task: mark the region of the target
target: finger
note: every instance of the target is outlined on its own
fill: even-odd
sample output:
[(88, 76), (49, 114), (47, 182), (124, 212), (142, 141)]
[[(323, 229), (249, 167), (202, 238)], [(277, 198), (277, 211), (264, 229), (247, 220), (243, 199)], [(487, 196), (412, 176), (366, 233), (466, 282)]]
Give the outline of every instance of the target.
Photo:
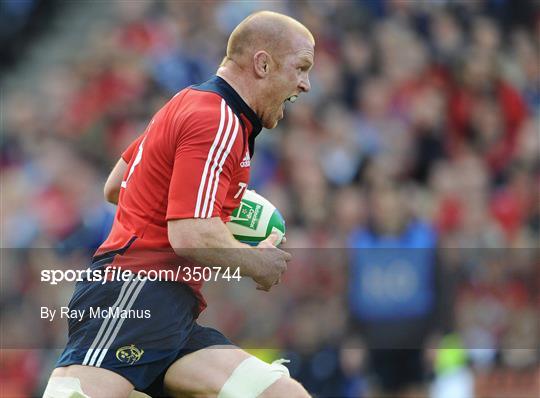
[(284, 261), (290, 261), (292, 259), (292, 255), (290, 253), (283, 250), (279, 248), (276, 248), (280, 253), (283, 258)]
[(285, 244), (287, 241), (286, 237), (284, 235), (281, 242), (281, 245)]
[(284, 261), (288, 262), (292, 259), (292, 255), (290, 253), (283, 251), (284, 255)]
[(278, 234), (274, 232), (272, 232), (265, 240), (269, 243), (273, 245), (274, 246), (276, 246), (277, 242), (278, 242), (279, 238)]
[(278, 235), (274, 232), (272, 232), (267, 238), (260, 242), (259, 243), (257, 246), (264, 248), (267, 248), (276, 247), (276, 244), (279, 239)]

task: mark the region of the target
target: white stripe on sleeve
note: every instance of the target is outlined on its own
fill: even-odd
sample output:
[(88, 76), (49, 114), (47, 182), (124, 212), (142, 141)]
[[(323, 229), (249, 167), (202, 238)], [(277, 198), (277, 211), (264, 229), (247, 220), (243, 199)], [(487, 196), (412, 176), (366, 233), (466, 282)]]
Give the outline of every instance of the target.
[(235, 126), (233, 135), (229, 142), (226, 150), (221, 159), (214, 183), (213, 191), (212, 192), (210, 205), (208, 209), (207, 217), (211, 217), (216, 196), (219, 182), (219, 177), (222, 171), (225, 162), (228, 156), (235, 141), (238, 131), (240, 123), (237, 116), (234, 115), (235, 122)]
[(206, 218), (210, 218), (207, 214), (208, 205), (211, 200), (210, 194), (212, 190), (213, 183), (217, 168), (218, 168), (218, 160), (220, 159), (221, 155), (225, 148), (231, 132), (231, 128), (233, 120), (233, 114), (231, 108), (227, 105), (227, 126), (222, 140), (221, 141), (218, 151), (214, 155), (212, 159), (212, 165), (204, 198), (204, 203), (201, 214), (201, 217)]
[(223, 127), (225, 122), (226, 116), (225, 108), (226, 104), (224, 99), (221, 100), (221, 105), (220, 120), (218, 129), (216, 135), (209, 152), (206, 161), (198, 191), (194, 217), (197, 218), (201, 217), (200, 211), (203, 200), (203, 195), (209, 167), (214, 155), (214, 152), (220, 140), (223, 131)]

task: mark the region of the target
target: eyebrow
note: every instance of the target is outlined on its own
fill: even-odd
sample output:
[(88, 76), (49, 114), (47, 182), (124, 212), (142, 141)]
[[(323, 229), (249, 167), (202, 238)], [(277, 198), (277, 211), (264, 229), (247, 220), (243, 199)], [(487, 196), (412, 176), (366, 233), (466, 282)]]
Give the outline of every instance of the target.
[(313, 64), (312, 60), (308, 57), (307, 56), (303, 56), (300, 58), (300, 62), (303, 63), (310, 64), (308, 65), (313, 65)]

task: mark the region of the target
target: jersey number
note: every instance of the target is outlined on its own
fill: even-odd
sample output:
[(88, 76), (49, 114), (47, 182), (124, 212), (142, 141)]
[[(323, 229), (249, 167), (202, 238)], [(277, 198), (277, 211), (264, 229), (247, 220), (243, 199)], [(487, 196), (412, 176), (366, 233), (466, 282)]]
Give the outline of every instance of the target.
[(137, 154), (133, 163), (130, 169), (127, 177), (126, 180), (122, 181), (121, 186), (123, 188), (127, 188), (127, 183), (129, 180), (134, 171), (135, 167), (141, 162), (143, 151), (143, 145), (145, 141), (146, 137), (141, 141), (141, 142), (139, 146)]
[(246, 189), (247, 188), (247, 184), (243, 182), (239, 182), (238, 185), (239, 185), (239, 189), (237, 193), (235, 194), (234, 199), (238, 198)]

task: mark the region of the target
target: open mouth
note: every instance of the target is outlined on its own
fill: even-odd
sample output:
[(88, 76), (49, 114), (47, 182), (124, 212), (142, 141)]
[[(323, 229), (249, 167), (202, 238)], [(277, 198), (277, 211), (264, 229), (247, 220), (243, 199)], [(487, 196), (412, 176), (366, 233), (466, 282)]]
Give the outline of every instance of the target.
[(293, 103), (298, 99), (298, 95), (293, 95), (285, 99), (281, 105), (281, 117), (279, 118), (283, 118), (284, 110), (286, 102), (288, 101), (292, 103)]
[(293, 103), (298, 99), (298, 95), (293, 95), (291, 96), (284, 101), (284, 102), (288, 101), (292, 103)]

